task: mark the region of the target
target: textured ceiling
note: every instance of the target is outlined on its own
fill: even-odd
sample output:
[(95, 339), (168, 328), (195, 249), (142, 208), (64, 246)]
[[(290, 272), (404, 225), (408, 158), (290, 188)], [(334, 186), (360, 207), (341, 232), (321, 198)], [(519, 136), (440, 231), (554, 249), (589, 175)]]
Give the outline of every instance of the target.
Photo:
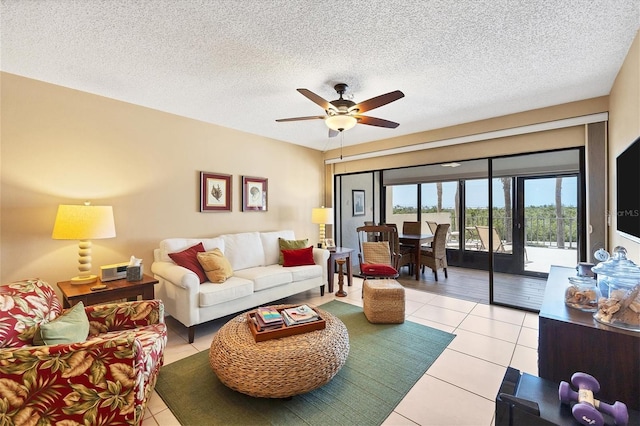
[(305, 87), (328, 100), (337, 99), (333, 84), (346, 82), (356, 103), (393, 90), (402, 90), (406, 97), (364, 114), (401, 123), (396, 130), (360, 125), (344, 133), (343, 145), (367, 142), (608, 94), (640, 24), (639, 0), (397, 0), (335, 1), (331, 0), (105, 1), (15, 1), (3, 0), (1, 14), (1, 67), (3, 71), (325, 151), (338, 146), (340, 138), (330, 138), (322, 120), (278, 123), (274, 119), (324, 114), (321, 108), (294, 90)]

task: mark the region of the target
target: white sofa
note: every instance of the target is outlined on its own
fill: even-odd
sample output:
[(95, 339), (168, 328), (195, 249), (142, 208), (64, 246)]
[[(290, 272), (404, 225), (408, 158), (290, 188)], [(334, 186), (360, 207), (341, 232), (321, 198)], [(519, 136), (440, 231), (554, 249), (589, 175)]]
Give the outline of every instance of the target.
[[(289, 240), (296, 239), (293, 230), (271, 232), (253, 232), (222, 235), (218, 237), (198, 239), (174, 238), (162, 240), (159, 248), (154, 250), (154, 261), (151, 267), (154, 277), (160, 281), (155, 287), (156, 297), (164, 302), (165, 311), (189, 329), (189, 342), (193, 343), (195, 332), (195, 325), (258, 306), (314, 288), (319, 286), (321, 296), (327, 283), (327, 265), (329, 251), (313, 248), (314, 265), (287, 267), (278, 264), (280, 249), (278, 238)], [(197, 275), (189, 269), (177, 265), (167, 254), (181, 251), (202, 242), (206, 252), (219, 247), (233, 268), (233, 276), (220, 285), (206, 281), (201, 284)]]

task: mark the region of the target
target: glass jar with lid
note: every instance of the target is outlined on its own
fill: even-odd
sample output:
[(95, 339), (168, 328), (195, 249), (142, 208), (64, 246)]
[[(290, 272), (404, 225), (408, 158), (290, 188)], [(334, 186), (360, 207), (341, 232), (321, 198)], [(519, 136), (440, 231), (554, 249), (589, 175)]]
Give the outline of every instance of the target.
[(636, 331), (640, 331), (640, 267), (626, 257), (627, 252), (624, 247), (619, 246), (614, 248), (613, 255), (592, 268), (593, 272), (597, 274), (598, 285), (603, 295), (598, 305), (598, 309), (594, 315), (595, 320), (605, 324), (617, 327)]
[(570, 283), (565, 292), (565, 304), (572, 308), (588, 312), (596, 312), (598, 308), (598, 303), (601, 297), (600, 289), (598, 289), (596, 280), (592, 277), (580, 276), (572, 276), (568, 278)]

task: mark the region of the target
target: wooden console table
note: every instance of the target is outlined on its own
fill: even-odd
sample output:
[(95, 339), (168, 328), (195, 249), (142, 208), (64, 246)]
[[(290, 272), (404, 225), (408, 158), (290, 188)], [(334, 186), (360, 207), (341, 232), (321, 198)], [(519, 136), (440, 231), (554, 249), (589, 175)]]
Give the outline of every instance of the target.
[(543, 302), (539, 316), (539, 334), (538, 363), (539, 377), (556, 382), (565, 381), (569, 382), (573, 372), (584, 372), (593, 376), (600, 382), (601, 390), (595, 395), (598, 399), (608, 402), (622, 401), (631, 409), (640, 411), (640, 332), (629, 331), (601, 324), (594, 320), (592, 314), (567, 307), (564, 303), (564, 292), (569, 284), (568, 277), (576, 274), (576, 269), (556, 266), (552, 266), (548, 278)]

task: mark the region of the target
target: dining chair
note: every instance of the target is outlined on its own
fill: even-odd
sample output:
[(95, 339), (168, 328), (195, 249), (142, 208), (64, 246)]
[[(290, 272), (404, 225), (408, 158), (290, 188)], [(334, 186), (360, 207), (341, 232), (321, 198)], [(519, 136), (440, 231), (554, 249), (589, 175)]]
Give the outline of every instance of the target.
[(432, 269), (436, 281), (438, 281), (438, 276), (437, 272), (440, 268), (444, 270), (445, 278), (448, 278), (446, 252), (446, 247), (447, 235), (450, 225), (447, 223), (437, 225), (436, 229), (434, 233), (434, 237), (431, 248), (423, 248), (421, 251), (421, 257), (422, 271), (424, 274), (424, 267), (426, 266)]
[[(415, 261), (419, 253), (415, 253), (415, 246), (412, 244), (406, 244), (400, 243), (400, 252), (402, 256), (400, 260), (401, 264), (409, 266), (409, 273), (412, 273), (415, 265)], [(404, 221), (402, 227), (402, 233), (405, 234), (418, 235), (422, 234), (421, 222), (417, 221)], [(425, 245), (429, 247), (429, 244)]]
[(418, 221), (404, 221), (403, 224), (402, 230), (403, 234), (420, 234), (422, 233), (421, 228), (421, 223)]
[[(379, 225), (365, 225), (357, 228), (356, 230), (358, 237), (359, 251), (358, 256), (360, 268), (360, 272), (363, 278), (398, 278), (398, 264), (399, 246), (397, 229), (391, 226)], [(377, 241), (370, 241), (370, 235), (377, 235)]]
[[(398, 246), (396, 249), (396, 268), (399, 273), (402, 267), (407, 266), (410, 275), (413, 271), (413, 267), (415, 263), (415, 255), (414, 251), (413, 246), (408, 246), (404, 244), (399, 243), (398, 239)], [(394, 228), (397, 234), (398, 230), (397, 224), (393, 223), (385, 223), (384, 226), (388, 226)]]

